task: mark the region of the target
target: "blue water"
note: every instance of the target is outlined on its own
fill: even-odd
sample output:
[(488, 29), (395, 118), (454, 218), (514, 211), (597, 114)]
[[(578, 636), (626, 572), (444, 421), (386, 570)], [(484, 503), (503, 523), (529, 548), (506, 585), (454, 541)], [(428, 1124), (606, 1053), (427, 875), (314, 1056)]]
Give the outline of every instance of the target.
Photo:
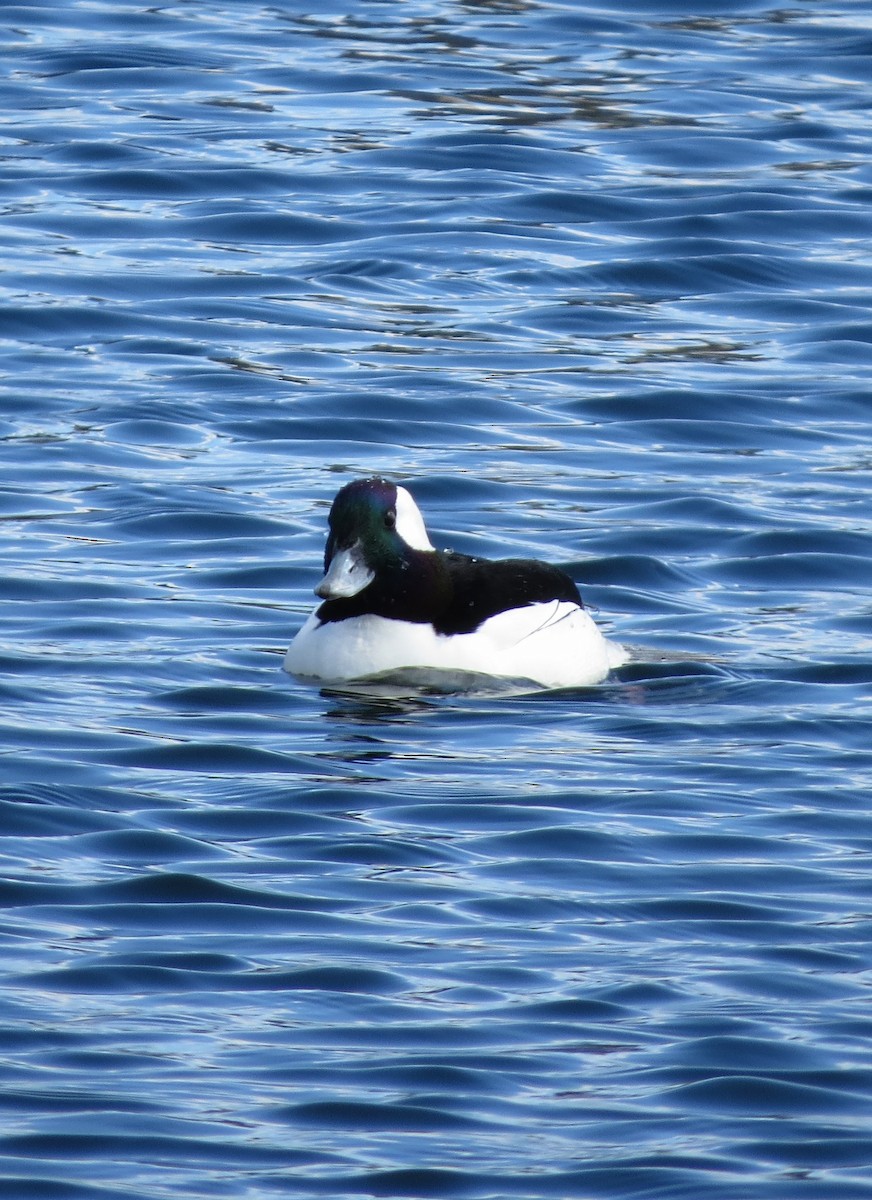
[[(872, 388), (872, 19), (866, 2), (808, 0), (775, 10), (750, 0), (593, 6), (544, 0), (319, 0), (318, 4), (50, 2), (0, 8), (0, 339), (0, 881), (1, 1193), (5, 1200), (262, 1200), (276, 1196), (728, 1200), (845, 1200), (872, 1197)], [(376, 470), (409, 484), (439, 545), (487, 555), (532, 554), (568, 566), (606, 633), (633, 648), (634, 660), (599, 688), (521, 696), (356, 696), (302, 686), (281, 672), (282, 653), (315, 600), (328, 502), (343, 481)]]

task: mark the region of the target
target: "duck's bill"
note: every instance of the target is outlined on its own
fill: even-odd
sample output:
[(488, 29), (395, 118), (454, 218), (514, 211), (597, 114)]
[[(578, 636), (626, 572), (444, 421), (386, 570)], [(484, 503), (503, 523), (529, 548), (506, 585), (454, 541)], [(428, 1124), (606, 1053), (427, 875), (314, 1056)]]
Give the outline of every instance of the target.
[(356, 595), (372, 582), (374, 574), (366, 564), (358, 542), (350, 547), (341, 549), (334, 554), (324, 577), (316, 587), (314, 592), (320, 597), (326, 600), (351, 597)]

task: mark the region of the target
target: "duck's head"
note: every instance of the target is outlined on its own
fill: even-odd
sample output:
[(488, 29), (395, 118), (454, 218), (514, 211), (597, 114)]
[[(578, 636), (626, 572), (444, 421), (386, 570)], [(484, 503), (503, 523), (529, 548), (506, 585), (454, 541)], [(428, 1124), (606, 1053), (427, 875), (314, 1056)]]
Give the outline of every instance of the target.
[(433, 551), (421, 514), (408, 491), (386, 480), (375, 477), (350, 482), (340, 490), (334, 500), (329, 516), (329, 532), (325, 550), (325, 575), (315, 589), (316, 594), (326, 600), (355, 596), (370, 584), (378, 574), (404, 563), (408, 550)]

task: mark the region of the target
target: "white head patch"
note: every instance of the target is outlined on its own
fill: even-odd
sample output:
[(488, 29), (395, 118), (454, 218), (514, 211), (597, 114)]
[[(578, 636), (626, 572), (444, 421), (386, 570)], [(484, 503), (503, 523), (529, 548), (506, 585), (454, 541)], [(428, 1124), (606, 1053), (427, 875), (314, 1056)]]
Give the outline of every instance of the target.
[(402, 487), (396, 486), (396, 510), (397, 516), (396, 531), (406, 544), (412, 549), (430, 551), (434, 549), (429, 539), (421, 514), (410, 493)]

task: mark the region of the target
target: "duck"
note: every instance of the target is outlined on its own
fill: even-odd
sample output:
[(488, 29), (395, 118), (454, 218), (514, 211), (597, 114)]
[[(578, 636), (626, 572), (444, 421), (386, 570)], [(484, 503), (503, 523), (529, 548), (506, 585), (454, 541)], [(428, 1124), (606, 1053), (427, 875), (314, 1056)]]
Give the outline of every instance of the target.
[(396, 678), (467, 677), (526, 683), (546, 689), (598, 684), (626, 658), (622, 648), (604, 636), (584, 606), (576, 583), (560, 568), (534, 559), (487, 559), (433, 547), (420, 511), (408, 489), (377, 476), (353, 480), (338, 490), (329, 513), (323, 577), (314, 590), (320, 601), (294, 638), (284, 658), (284, 670), (297, 678), (336, 684)]

